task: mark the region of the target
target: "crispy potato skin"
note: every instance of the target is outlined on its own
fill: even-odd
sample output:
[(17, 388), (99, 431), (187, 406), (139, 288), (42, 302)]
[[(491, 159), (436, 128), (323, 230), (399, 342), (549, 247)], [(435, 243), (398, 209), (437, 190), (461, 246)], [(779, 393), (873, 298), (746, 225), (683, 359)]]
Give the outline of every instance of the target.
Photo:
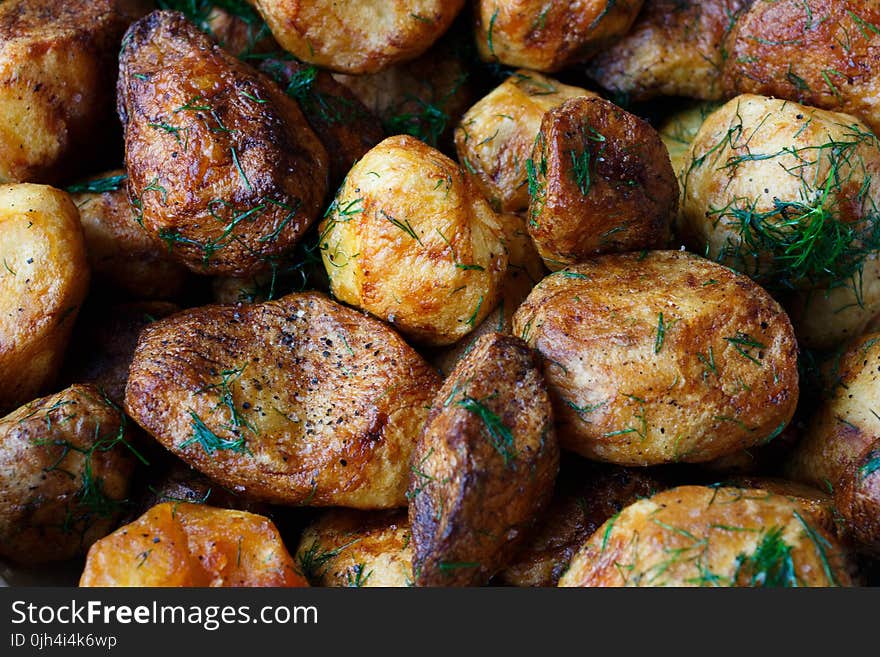
[(507, 80), (474, 105), (464, 116), (455, 131), (455, 143), (459, 161), (495, 209), (505, 212), (518, 212), (526, 210), (529, 205), (528, 173), (526, 163), (530, 158), (545, 113), (569, 99), (582, 96), (595, 97), (594, 93), (578, 87), (566, 85), (531, 71), (521, 70), (511, 75)]
[(76, 385), (54, 395), (33, 401), (0, 420), (0, 556), (22, 564), (36, 564), (67, 559), (83, 554), (93, 542), (112, 530), (124, 509), (134, 464), (133, 454), (125, 447), (129, 434), (122, 412), (106, 401), (96, 387)]
[(860, 550), (874, 556), (880, 556), (880, 439), (878, 439), (848, 467), (834, 492), (834, 503), (843, 519), (848, 537), (852, 538)]
[(583, 465), (573, 473), (562, 472), (553, 498), (533, 534), (529, 536), (511, 564), (498, 575), (504, 584), (522, 587), (555, 587), (561, 575), (568, 567), (573, 555), (605, 521), (638, 499), (649, 496), (666, 487), (658, 478), (646, 470), (591, 465)]
[(202, 505), (179, 502), (158, 504), (138, 519), (99, 541), (91, 548), (79, 583), (81, 587), (301, 587), (309, 585), (297, 572), (292, 558), (284, 546), (274, 524), (265, 517), (241, 511), (214, 508)]
[(529, 232), (548, 268), (556, 269), (585, 260), (592, 255), (663, 248), (670, 239), (670, 223), (678, 208), (679, 189), (665, 146), (656, 131), (646, 122), (603, 99), (581, 97), (568, 100), (545, 114), (532, 156), (535, 172), (529, 211)]
[(299, 59), (338, 72), (354, 74), (375, 73), (397, 62), (415, 58), (427, 50), (448, 28), (464, 5), (464, 0), (355, 0), (342, 3), (325, 0), (254, 0), (253, 3), (265, 19), (277, 41)]
[(304, 530), (295, 556), (297, 566), (313, 585), (329, 587), (407, 587), (413, 585), (412, 552), (411, 534), (406, 511), (364, 512), (334, 509), (326, 512)]
[(725, 59), (723, 40), (733, 27), (738, 16), (751, 5), (753, 0), (646, 0), (644, 7), (628, 34), (595, 57), (587, 67), (588, 74), (606, 89), (624, 95), (633, 101), (643, 101), (659, 96), (680, 96), (706, 100), (718, 100), (722, 98), (721, 72)]
[[(78, 209), (86, 244), (87, 257), (93, 276), (93, 282), (118, 291), (130, 297), (144, 299), (173, 299), (181, 294), (189, 281), (189, 270), (169, 257), (167, 246), (157, 244), (137, 222), (124, 183), (118, 190), (99, 193), (72, 193), (71, 198)], [(94, 180), (124, 175), (124, 170), (113, 170), (90, 179)]]
[[(880, 143), (867, 127), (852, 116), (803, 106), (795, 103), (748, 94), (732, 99), (705, 120), (690, 148), (682, 178), (683, 190), (681, 236), (692, 250), (720, 260), (762, 282), (777, 284), (781, 276), (787, 287), (809, 288), (828, 284), (820, 273), (790, 272), (792, 256), (777, 251), (760, 233), (741, 217), (758, 216), (762, 225), (775, 226), (785, 235), (784, 222), (804, 223), (799, 217), (820, 206), (832, 218), (852, 228), (859, 237), (872, 230), (866, 219), (880, 203)], [(820, 252), (824, 244), (818, 239), (816, 249)], [(780, 210), (780, 203), (794, 204)]]
[(782, 496), (758, 489), (718, 488), (684, 486), (666, 491), (632, 504), (600, 528), (578, 551), (558, 585), (568, 587), (683, 586), (851, 586), (848, 558), (834, 538), (803, 515), (798, 505)]
[(514, 557), (515, 551), (551, 498), (560, 462), (549, 397), (534, 354), (519, 338), (496, 333), (483, 336), (452, 372), (434, 400), (426, 425), (413, 454), (409, 512), (413, 541), (413, 570), (417, 586), (464, 586), (485, 584)]
[(857, 115), (875, 130), (880, 129), (880, 83), (877, 76), (880, 71), (880, 36), (876, 26), (880, 24), (880, 1), (866, 0), (856, 3), (839, 0), (810, 0), (809, 4), (796, 0), (757, 0), (736, 22), (724, 44), (728, 55), (724, 63), (722, 83), (726, 94), (753, 93), (796, 101), (803, 104)]
[(118, 110), (125, 134), (129, 197), (141, 211), (140, 221), (157, 244), (164, 244), (175, 258), (196, 272), (216, 274), (249, 274), (269, 267), (269, 260), (290, 250), (317, 217), (327, 189), (328, 155), (293, 100), (263, 76), (231, 56), (177, 12), (154, 12), (130, 27), (119, 59)]
[(663, 463), (708, 461), (761, 443), (781, 430), (793, 416), (798, 397), (797, 347), (790, 321), (777, 303), (752, 281), (721, 266), (688, 253), (667, 251), (602, 257), (549, 276), (536, 287), (514, 316), (514, 334), (523, 336), (542, 357), (544, 373), (551, 393), (561, 445), (586, 457), (624, 465), (654, 465)]
[(350, 172), (319, 227), (321, 252), (334, 297), (387, 321), (406, 336), (422, 344), (440, 346), (453, 343), (471, 332), (498, 304), (508, 263), (503, 224), (462, 170), (448, 157), (411, 136), (389, 137), (363, 157)]
[[(403, 340), (381, 323), (341, 306), (318, 293), (292, 294), (277, 301), (247, 306), (210, 306), (183, 312), (152, 324), (143, 331), (131, 366), (125, 405), (132, 418), (178, 456), (219, 483), (254, 498), (270, 502), (377, 509), (405, 506), (410, 456), (439, 382), (437, 375)], [(214, 444), (225, 440), (228, 447), (210, 451), (193, 438), (200, 436)]]
[(759, 476), (740, 476), (724, 482), (724, 486), (748, 489), (758, 489), (765, 490), (775, 495), (784, 496), (802, 508), (804, 515), (809, 514), (816, 526), (835, 536), (839, 537), (840, 533), (837, 523), (837, 515), (834, 500), (831, 495), (813, 486), (794, 481), (778, 478)]
[(39, 0), (7, 0), (0, 4), (0, 182), (52, 182), (82, 168), (84, 160), (99, 152), (106, 139), (112, 116), (114, 67), (121, 36), (130, 22), (145, 12), (146, 3), (139, 0), (67, 0), (53, 4)]
[(51, 187), (28, 184), (0, 185), (0, 259), (4, 264), (0, 277), (0, 404), (0, 410), (9, 410), (39, 394), (55, 380), (79, 308), (88, 290), (89, 273), (82, 231), (77, 210), (67, 194)]
[(548, 3), (543, 0), (479, 0), (475, 3), (477, 47), (482, 60), (547, 72), (553, 72), (579, 61), (584, 61), (607, 47), (630, 29), (643, 4), (642, 0), (570, 0)]

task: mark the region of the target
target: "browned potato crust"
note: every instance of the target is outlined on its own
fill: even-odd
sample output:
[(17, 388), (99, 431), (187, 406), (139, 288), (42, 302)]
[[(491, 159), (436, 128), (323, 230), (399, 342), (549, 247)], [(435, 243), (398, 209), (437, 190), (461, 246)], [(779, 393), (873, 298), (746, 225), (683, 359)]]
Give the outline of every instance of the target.
[(848, 467), (835, 490), (834, 502), (841, 515), (849, 537), (853, 539), (861, 550), (876, 556), (880, 556), (880, 438)]
[(343, 3), (327, 0), (251, 0), (266, 21), (278, 42), (299, 59), (331, 70), (353, 74), (374, 73), (400, 61), (411, 59), (423, 53), (447, 30), (464, 4), (464, 0), (349, 0)]
[(854, 2), (843, 0), (756, 0), (748, 11), (737, 20), (725, 43), (727, 55), (723, 70), (723, 85), (726, 94), (753, 93), (793, 100), (807, 105), (854, 114), (862, 119), (876, 131), (880, 128), (880, 111), (877, 100), (880, 89), (880, 2), (873, 0)]
[(124, 170), (115, 170), (93, 177), (71, 190), (93, 186), (105, 182), (110, 191), (96, 192), (88, 191), (71, 193), (71, 198), (78, 209), (86, 243), (86, 251), (94, 282), (119, 291), (130, 297), (144, 299), (174, 299), (182, 293), (190, 279), (188, 269), (169, 257), (167, 246), (156, 243), (136, 220), (134, 211), (129, 202)]
[(805, 515), (809, 515), (816, 526), (837, 537), (839, 533), (836, 520), (837, 516), (834, 501), (831, 495), (813, 486), (784, 479), (760, 476), (740, 476), (724, 482), (724, 486), (748, 489), (759, 489), (768, 491), (776, 495), (784, 496), (801, 507)]
[(529, 194), (527, 162), (530, 158), (544, 113), (571, 98), (583, 96), (594, 97), (594, 93), (578, 87), (569, 86), (530, 71), (520, 70), (511, 75), (507, 80), (474, 105), (464, 116), (455, 131), (455, 140), (458, 159), (493, 207), (505, 212), (519, 212), (529, 207)]
[(335, 505), (369, 509), (405, 506), (410, 456), (440, 380), (430, 367), (390, 329), (317, 293), (302, 293), (251, 306), (211, 306), (190, 310), (152, 324), (143, 331), (130, 370), (125, 402), (129, 415), (171, 451), (219, 483), (257, 499), (285, 504)]
[(77, 210), (67, 194), (51, 187), (28, 184), (0, 185), (0, 285), (0, 411), (9, 410), (41, 393), (56, 379), (78, 310), (87, 293), (89, 274), (83, 237)]
[(721, 70), (728, 55), (723, 47), (723, 40), (733, 27), (738, 17), (754, 0), (646, 0), (643, 9), (628, 34), (615, 44), (599, 53), (588, 65), (588, 73), (604, 87), (633, 101), (644, 101), (657, 96), (680, 96), (708, 100), (722, 99)]
[(550, 72), (557, 71), (573, 63), (588, 59), (628, 32), (643, 5), (642, 0), (566, 0), (550, 2), (543, 0), (479, 0), (475, 3), (477, 45), (481, 57), (486, 61)]
[(299, 587), (308, 585), (298, 572), (273, 523), (267, 518), (242, 511), (212, 508), (205, 505), (176, 502), (157, 505), (138, 519), (96, 543), (90, 550), (80, 582), (81, 587)]
[(406, 511), (362, 512), (343, 510), (329, 510), (303, 532), (295, 558), (300, 571), (313, 585), (331, 587), (407, 587), (413, 585), (411, 535)]
[(582, 97), (569, 100), (545, 113), (529, 166), (530, 193), (529, 232), (546, 264), (553, 270), (585, 260), (591, 255), (664, 248), (670, 237), (670, 223), (678, 208), (679, 189), (666, 148), (657, 132), (646, 122), (603, 99)]
[(463, 171), (446, 156), (411, 136), (389, 137), (364, 156), (351, 170), (319, 228), (321, 252), (334, 297), (387, 321), (406, 336), (420, 343), (437, 346), (452, 344), (472, 331), (498, 304), (508, 262), (502, 219), (492, 210)]
[(724, 267), (689, 253), (666, 251), (601, 257), (546, 277), (514, 315), (514, 333), (523, 336), (542, 356), (562, 446), (589, 458), (626, 465), (650, 465), (672, 462), (703, 462), (759, 444), (777, 435), (792, 418), (798, 398), (797, 347), (790, 321), (777, 303), (752, 281)]
[(124, 414), (93, 386), (76, 385), (54, 395), (33, 401), (0, 420), (0, 556), (26, 565), (68, 559), (84, 553), (92, 543), (112, 530), (124, 509), (134, 464), (134, 454), (129, 448)]
[(485, 584), (514, 557), (517, 548), (550, 499), (559, 465), (559, 455), (548, 394), (534, 355), (520, 339), (494, 332), (481, 338), (468, 355), (461, 360), (437, 394), (412, 459), (409, 516), (413, 539), (413, 567), (415, 583), (420, 586), (464, 586)]
[(133, 204), (141, 210), (139, 220), (157, 244), (165, 243), (174, 257), (195, 271), (205, 273), (245, 274), (268, 268), (271, 260), (290, 250), (316, 218), (327, 189), (327, 153), (305, 120), (296, 103), (262, 75), (235, 59), (177, 12), (155, 12), (130, 27), (120, 57), (118, 108), (125, 132), (129, 195)]
[(798, 505), (784, 497), (760, 489), (718, 488), (686, 486), (665, 491), (633, 504), (603, 525), (577, 553), (558, 585), (571, 587), (672, 586), (791, 587), (799, 586), (851, 586), (848, 557), (833, 537), (823, 529), (814, 525)]

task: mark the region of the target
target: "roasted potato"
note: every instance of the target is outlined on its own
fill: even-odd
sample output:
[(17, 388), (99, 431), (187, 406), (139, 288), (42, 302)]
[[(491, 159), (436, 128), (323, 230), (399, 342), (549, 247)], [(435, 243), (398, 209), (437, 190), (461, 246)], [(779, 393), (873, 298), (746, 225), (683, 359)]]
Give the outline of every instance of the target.
[(643, 5), (642, 0), (565, 0), (548, 3), (544, 0), (477, 0), (476, 5), (476, 39), (480, 55), (485, 61), (549, 72), (557, 71), (573, 63), (586, 60), (607, 47), (628, 32)]
[(777, 495), (783, 496), (801, 507), (805, 516), (809, 515), (816, 526), (833, 535), (838, 536), (837, 516), (834, 501), (831, 495), (813, 486), (780, 478), (757, 476), (739, 476), (723, 482), (724, 487), (734, 487), (748, 489), (761, 489)]
[(309, 585), (298, 572), (273, 523), (265, 517), (242, 511), (219, 509), (203, 505), (180, 502), (158, 504), (138, 519), (94, 544), (89, 551), (80, 582), (81, 587), (297, 587)]
[(157, 244), (165, 244), (172, 256), (196, 272), (216, 274), (248, 274), (269, 268), (272, 260), (291, 250), (317, 216), (327, 190), (328, 156), (294, 101), (266, 78), (232, 57), (179, 13), (159, 11), (130, 26), (120, 57), (118, 109), (125, 135), (129, 197), (138, 210), (138, 219)]
[(722, 266), (684, 252), (665, 251), (600, 257), (551, 275), (540, 282), (514, 316), (514, 331), (539, 352), (554, 406), (561, 446), (592, 459), (626, 465), (651, 465), (673, 462), (704, 462), (765, 442), (779, 434), (792, 417), (798, 400), (797, 345), (789, 319), (775, 301), (752, 281)]
[(7, 0), (0, 4), (0, 182), (55, 182), (105, 153), (112, 137), (113, 84), (116, 57), (122, 35), (130, 22), (145, 12), (146, 0), (61, 0), (49, 3), (44, 0)]
[(834, 503), (840, 514), (847, 532), (847, 536), (854, 540), (859, 549), (874, 556), (880, 555), (880, 437), (849, 466), (835, 489), (834, 496)]
[(464, 0), (350, 0), (344, 3), (327, 0), (251, 0), (262, 15), (279, 43), (299, 59), (335, 71), (354, 74), (375, 73), (397, 62), (411, 59), (425, 52), (449, 27), (464, 4)]
[(706, 118), (719, 108), (719, 103), (707, 102), (688, 107), (671, 115), (663, 122), (658, 131), (663, 142), (667, 148), (673, 169), (677, 177), (681, 176), (686, 164), (690, 163), (687, 156), (690, 147)]
[(683, 174), (683, 199), (681, 235), (690, 248), (727, 264), (771, 287), (783, 289), (837, 286), (856, 275), (866, 255), (880, 248), (875, 217), (880, 198), (880, 143), (865, 125), (853, 117), (759, 96), (745, 95), (733, 99), (706, 119), (690, 148), (687, 167)]
[(646, 122), (603, 99), (581, 97), (568, 100), (544, 115), (529, 166), (530, 201), (528, 229), (540, 255), (550, 269), (559, 269), (598, 254), (664, 248), (670, 238), (670, 223), (678, 208), (679, 190), (666, 148), (657, 132)]
[(245, 0), (159, 0), (155, 1), (156, 8), (179, 11), (185, 14), (189, 20), (211, 36), (230, 53), (242, 58), (278, 50), (279, 46), (272, 37), (271, 32), (257, 11)]
[(411, 534), (406, 511), (362, 512), (343, 510), (329, 510), (304, 530), (295, 558), (301, 573), (305, 575), (313, 585), (336, 587), (405, 587), (413, 585)]
[(291, 294), (277, 301), (247, 306), (211, 306), (189, 310), (150, 325), (143, 331), (130, 368), (125, 404), (130, 416), (172, 452), (219, 483), (258, 500), (287, 504), (335, 505), (371, 509), (405, 506), (410, 456), (440, 381), (431, 368), (390, 329), (317, 293)]
[(76, 385), (54, 395), (33, 401), (0, 420), (0, 557), (24, 564), (32, 564), (69, 559), (85, 553), (91, 544), (111, 531), (124, 510), (135, 461), (135, 453), (129, 443), (130, 433), (123, 414), (94, 387)]
[(29, 184), (0, 185), (0, 259), (4, 268), (0, 271), (0, 410), (10, 410), (40, 394), (57, 378), (71, 330), (88, 289), (89, 273), (82, 231), (77, 210), (67, 194), (51, 187)]
[(559, 466), (559, 457), (549, 397), (534, 354), (520, 339), (495, 332), (482, 337), (451, 373), (436, 397), (412, 458), (409, 513), (413, 544), (413, 574), (418, 586), (463, 586), (484, 584), (511, 561), (520, 543), (550, 500)]
[(455, 143), (459, 161), (495, 209), (505, 212), (519, 212), (529, 207), (528, 162), (545, 113), (569, 99), (582, 96), (595, 97), (595, 94), (584, 89), (563, 84), (534, 72), (520, 70), (511, 75), (507, 80), (474, 105), (464, 116), (455, 131)]
[(634, 101), (644, 101), (660, 95), (689, 97), (706, 100), (722, 99), (721, 71), (727, 57), (723, 42), (739, 15), (751, 5), (754, 0), (646, 0), (642, 11), (627, 35), (597, 55), (587, 66), (588, 74), (606, 89)]
[(795, 101), (808, 105), (855, 115), (876, 130), (880, 129), (880, 112), (877, 101), (876, 81), (880, 68), (880, 2), (873, 0), (854, 2), (843, 0), (755, 0), (747, 12), (738, 18), (726, 39), (722, 82), (725, 94), (754, 93)]
[(499, 301), (508, 263), (502, 220), (495, 214), (463, 171), (448, 157), (411, 136), (397, 136), (386, 139), (361, 159), (351, 170), (319, 228), (321, 253), (335, 297), (389, 322), (404, 335), (420, 343), (437, 346), (451, 344), (468, 334), (493, 310)]
[(85, 239), (88, 260), (95, 283), (133, 298), (144, 299), (174, 299), (182, 294), (191, 280), (188, 269), (168, 256), (168, 246), (157, 244), (137, 221), (134, 210), (130, 205), (125, 183), (127, 176), (123, 170), (114, 170), (70, 187), (71, 197), (78, 209)]
[(666, 491), (632, 504), (600, 527), (575, 555), (558, 585), (568, 587), (619, 586), (716, 586), (749, 587), (852, 586), (849, 558), (831, 534), (816, 526), (797, 504), (784, 497), (760, 489), (718, 488), (685, 486)]

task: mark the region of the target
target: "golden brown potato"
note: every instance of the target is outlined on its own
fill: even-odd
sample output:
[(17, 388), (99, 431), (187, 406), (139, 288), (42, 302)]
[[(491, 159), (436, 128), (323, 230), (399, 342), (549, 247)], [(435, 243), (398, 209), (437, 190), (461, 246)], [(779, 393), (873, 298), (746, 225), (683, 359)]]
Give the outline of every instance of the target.
[(756, 0), (748, 11), (737, 20), (725, 42), (726, 57), (724, 65), (722, 83), (726, 94), (753, 93), (796, 101), (807, 105), (854, 114), (876, 130), (880, 129), (880, 111), (877, 100), (880, 65), (880, 2), (873, 0), (854, 2), (842, 0)]
[(553, 402), (561, 445), (586, 457), (624, 465), (651, 465), (673, 462), (703, 462), (765, 442), (777, 435), (792, 418), (798, 398), (797, 346), (791, 324), (779, 305), (752, 281), (724, 267), (683, 251), (605, 256), (551, 275), (540, 282), (514, 316), (514, 331), (540, 353)]
[(603, 50), (629, 31), (643, 4), (643, 0), (569, 0), (550, 2), (543, 0), (479, 0), (476, 4), (476, 37), (479, 54), (485, 61), (549, 72), (557, 71), (573, 63), (586, 60)]
[(89, 273), (82, 231), (77, 210), (67, 194), (51, 187), (28, 184), (0, 185), (0, 286), (0, 410), (8, 410), (31, 399), (49, 386), (57, 376), (78, 310), (87, 293)]
[(269, 502), (377, 509), (405, 506), (410, 456), (440, 380), (430, 367), (390, 329), (317, 293), (293, 294), (276, 301), (246, 306), (211, 306), (190, 310), (152, 324), (143, 331), (131, 366), (125, 405), (132, 418), (175, 454), (219, 483), (251, 497)]
[(272, 37), (271, 32), (259, 13), (244, 0), (163, 0), (155, 0), (156, 8), (179, 11), (185, 14), (189, 20), (211, 36), (230, 53), (241, 58), (278, 50), (279, 46)]
[(294, 101), (263, 76), (231, 56), (177, 12), (155, 12), (130, 27), (121, 53), (118, 107), (125, 134), (129, 196), (140, 213), (139, 221), (158, 244), (165, 243), (171, 255), (198, 273), (247, 274), (270, 268), (271, 260), (292, 249), (317, 216), (327, 188), (327, 154)]
[(248, 277), (212, 277), (212, 298), (215, 303), (222, 304), (257, 303), (269, 300), (268, 292), (271, 285), (272, 273), (261, 273)]
[(528, 230), (540, 254), (550, 269), (558, 269), (598, 254), (663, 248), (670, 239), (670, 223), (678, 208), (679, 189), (666, 148), (656, 131), (646, 122), (602, 98), (572, 98), (544, 115), (531, 159), (528, 163), (530, 195)]
[(166, 246), (157, 244), (137, 221), (126, 190), (126, 176), (124, 170), (114, 170), (67, 188), (78, 209), (86, 243), (86, 250), (94, 282), (119, 291), (130, 297), (144, 299), (172, 299), (180, 296), (190, 280), (189, 270), (169, 257)]
[(599, 53), (590, 63), (587, 69), (589, 75), (605, 88), (634, 101), (643, 101), (658, 96), (680, 96), (708, 100), (722, 99), (721, 72), (727, 54), (723, 47), (723, 41), (738, 17), (754, 0), (646, 0), (642, 11), (628, 34), (615, 44)]
[(94, 544), (90, 550), (80, 582), (81, 587), (299, 587), (309, 585), (298, 572), (273, 523), (267, 518), (242, 511), (212, 508), (205, 505), (176, 502), (157, 505), (138, 519)]
[(675, 176), (680, 177), (685, 169), (685, 165), (690, 163), (687, 155), (691, 144), (708, 116), (712, 114), (719, 107), (719, 103), (700, 103), (675, 113), (668, 117), (663, 123), (659, 129), (660, 136), (667, 148)]
[(528, 172), (526, 163), (530, 159), (544, 113), (570, 99), (582, 96), (595, 97), (595, 94), (584, 89), (563, 84), (534, 72), (521, 70), (511, 75), (508, 79), (472, 107), (464, 116), (454, 132), (458, 159), (494, 208), (506, 212), (518, 212), (526, 210), (529, 205)]
[(101, 154), (111, 134), (116, 56), (122, 35), (129, 23), (145, 12), (146, 0), (66, 0), (48, 3), (43, 0), (7, 0), (0, 4), (0, 182), (52, 182), (82, 168)]
[(332, 587), (405, 587), (413, 585), (411, 535), (406, 511), (360, 512), (345, 510), (329, 510), (303, 532), (295, 558), (301, 573), (314, 585)]
[(461, 169), (443, 154), (409, 135), (388, 138), (361, 159), (351, 170), (319, 228), (322, 255), (334, 297), (389, 322), (404, 335), (420, 343), (438, 346), (451, 344), (471, 332), (498, 304), (508, 262), (503, 224)]
[(604, 524), (576, 554), (558, 585), (569, 587), (673, 586), (788, 587), (815, 586), (851, 586), (849, 558), (831, 535), (813, 524), (798, 505), (784, 497), (760, 489), (718, 488), (685, 486), (666, 491), (633, 504)]
[(784, 479), (759, 476), (739, 476), (724, 482), (724, 487), (734, 487), (746, 489), (758, 489), (765, 490), (776, 495), (784, 496), (801, 507), (805, 516), (810, 516), (814, 525), (835, 536), (839, 536), (839, 532), (836, 521), (837, 516), (833, 498), (827, 493), (815, 487), (797, 482)]
[(876, 439), (873, 444), (848, 467), (834, 492), (834, 503), (842, 518), (848, 537), (852, 538), (860, 550), (876, 556), (880, 556), (880, 439)]
[(880, 233), (875, 229), (880, 193), (880, 143), (865, 125), (853, 117), (759, 96), (745, 95), (735, 98), (707, 118), (691, 146), (683, 179), (682, 236), (692, 250), (719, 260), (772, 287), (786, 289), (838, 285), (852, 279), (867, 254), (880, 249)]
[(510, 566), (500, 573), (499, 578), (505, 584), (523, 587), (545, 587), (556, 586), (561, 575), (567, 569), (573, 555), (590, 536), (607, 520), (638, 499), (649, 496), (666, 487), (651, 471), (585, 464), (567, 473), (563, 465), (553, 499), (541, 518), (535, 531), (526, 540)]
[(0, 420), (0, 556), (19, 563), (32, 564), (68, 559), (85, 553), (91, 544), (111, 531), (124, 510), (135, 460), (124, 415), (93, 386), (76, 385), (54, 395), (33, 401)]
[(414, 58), (426, 51), (448, 28), (464, 4), (464, 0), (351, 0), (341, 3), (330, 0), (252, 0), (280, 44), (299, 59), (331, 70), (353, 74), (374, 73), (398, 62)]
[(550, 500), (559, 466), (559, 455), (549, 398), (535, 356), (520, 339), (495, 332), (482, 337), (456, 367), (437, 394), (412, 459), (409, 514), (413, 540), (413, 568), (415, 583), (420, 586), (464, 586), (485, 584), (514, 557), (518, 546)]

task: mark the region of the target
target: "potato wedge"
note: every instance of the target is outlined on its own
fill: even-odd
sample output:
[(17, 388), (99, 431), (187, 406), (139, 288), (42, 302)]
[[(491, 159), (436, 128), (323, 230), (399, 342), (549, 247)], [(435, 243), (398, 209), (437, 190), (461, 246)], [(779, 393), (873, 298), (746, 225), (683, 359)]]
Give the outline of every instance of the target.
[(409, 516), (413, 540), (413, 568), (415, 583), (420, 586), (464, 586), (485, 584), (514, 557), (516, 549), (550, 500), (560, 462), (549, 398), (534, 355), (522, 341), (512, 336), (495, 333), (483, 336), (455, 368), (437, 394), (412, 459), (413, 474), (409, 491)]

